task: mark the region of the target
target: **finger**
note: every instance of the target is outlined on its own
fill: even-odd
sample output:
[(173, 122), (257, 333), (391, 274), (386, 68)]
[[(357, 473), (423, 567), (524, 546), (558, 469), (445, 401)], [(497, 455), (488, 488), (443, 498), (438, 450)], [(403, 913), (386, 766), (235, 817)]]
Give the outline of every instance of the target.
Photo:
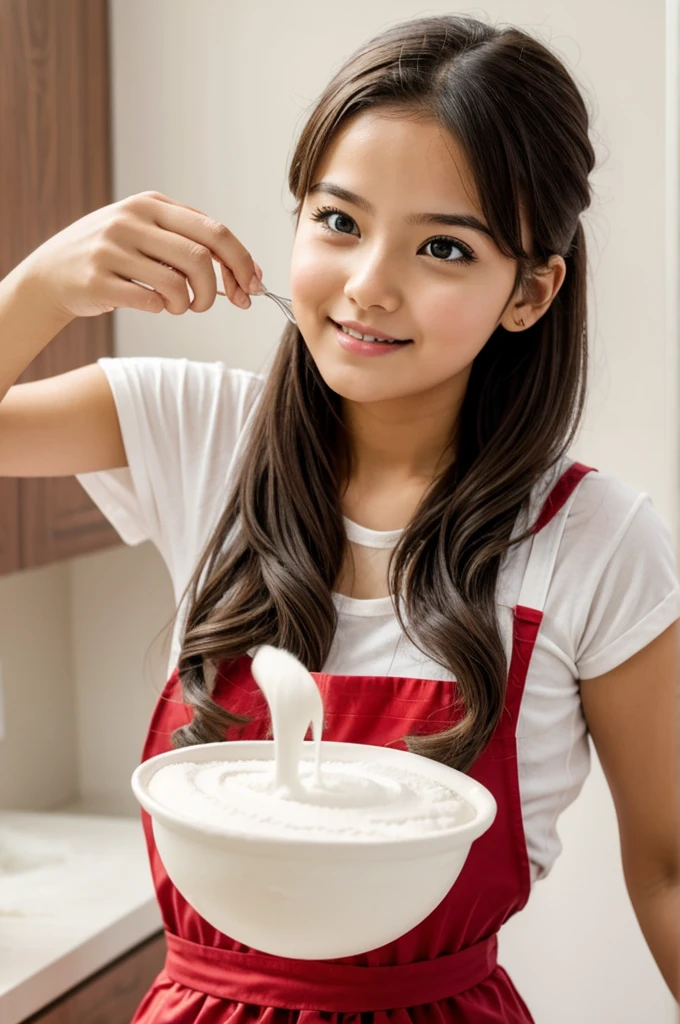
[[(217, 284), (212, 262), (209, 252), (205, 250), (204, 254), (194, 254), (188, 255), (181, 252), (176, 258), (177, 267), (163, 260), (158, 260), (161, 266), (175, 271), (183, 276), (187, 282), (190, 303), (188, 308), (195, 312), (203, 312), (211, 308), (214, 303), (217, 292)], [(179, 244), (182, 249), (185, 245), (186, 240), (182, 239)], [(152, 251), (147, 253), (150, 258), (157, 258)]]
[(241, 289), (231, 271), (223, 263), (219, 263), (225, 293), (232, 303), (244, 309), (250, 307), (251, 301), (247, 294)]
[(130, 308), (146, 312), (161, 313), (166, 308), (163, 296), (154, 290), (129, 281), (117, 274), (113, 273), (109, 282), (107, 282), (106, 299), (113, 304), (113, 308)]
[(202, 312), (212, 307), (216, 297), (217, 286), (211, 253), (206, 247), (183, 236), (156, 227), (148, 228), (139, 237), (137, 243), (137, 252), (142, 256), (157, 261), (161, 267), (175, 271), (183, 277), (190, 287), (189, 306), (194, 312)]
[(202, 211), (189, 205), (181, 203), (161, 193), (154, 191), (149, 191), (139, 194), (160, 201), (192, 211), (206, 218), (207, 215)]
[(239, 285), (247, 294), (250, 290), (253, 277), (257, 277), (254, 262), (251, 255), (236, 236), (223, 224), (208, 217), (173, 203), (159, 202), (155, 208), (155, 221), (157, 225), (169, 231), (199, 243), (210, 251), (214, 259), (228, 267)]
[(187, 311), (190, 305), (190, 297), (187, 289), (188, 283), (184, 275), (172, 267), (141, 254), (121, 250), (116, 261), (117, 271), (125, 279), (138, 282), (154, 290), (162, 296), (167, 310), (174, 315), (179, 315)]

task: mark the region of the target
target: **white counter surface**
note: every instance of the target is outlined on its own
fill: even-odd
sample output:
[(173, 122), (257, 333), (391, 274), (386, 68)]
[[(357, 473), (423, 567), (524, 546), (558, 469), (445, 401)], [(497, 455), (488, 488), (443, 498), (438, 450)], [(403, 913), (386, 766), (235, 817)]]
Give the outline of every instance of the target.
[(0, 812), (0, 1024), (18, 1024), (162, 928), (162, 923), (152, 884), (140, 818), (42, 812)]

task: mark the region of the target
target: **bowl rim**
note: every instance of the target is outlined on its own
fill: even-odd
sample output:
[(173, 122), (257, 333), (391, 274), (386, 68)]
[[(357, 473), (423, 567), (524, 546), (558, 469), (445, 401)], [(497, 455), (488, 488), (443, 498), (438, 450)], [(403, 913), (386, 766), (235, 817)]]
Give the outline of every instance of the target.
[[(395, 763), (405, 756), (419, 759), (427, 776), (436, 778), (452, 788), (474, 807), (476, 814), (472, 820), (434, 833), (413, 836), (376, 839), (359, 839), (353, 838), (330, 840), (318, 837), (270, 836), (233, 830), (222, 824), (203, 823), (170, 809), (151, 796), (147, 788), (153, 775), (161, 768), (173, 763), (190, 761), (195, 762), (249, 760), (273, 760), (274, 740), (252, 740), (248, 741), (220, 741), (177, 748), (153, 756), (141, 762), (131, 776), (131, 787), (138, 802), (149, 815), (167, 828), (214, 842), (222, 840), (233, 846), (247, 848), (248, 852), (272, 853), (285, 851), (297, 853), (322, 847), (327, 853), (346, 854), (349, 850), (399, 852), (405, 857), (452, 850), (459, 846), (469, 845), (492, 825), (497, 813), (497, 803), (492, 793), (481, 783), (458, 770), (418, 754), (389, 747), (322, 740), (322, 756), (331, 760), (356, 760), (373, 759)], [(314, 740), (304, 740), (303, 745), (303, 760), (313, 760)], [(220, 756), (228, 751), (229, 757)]]

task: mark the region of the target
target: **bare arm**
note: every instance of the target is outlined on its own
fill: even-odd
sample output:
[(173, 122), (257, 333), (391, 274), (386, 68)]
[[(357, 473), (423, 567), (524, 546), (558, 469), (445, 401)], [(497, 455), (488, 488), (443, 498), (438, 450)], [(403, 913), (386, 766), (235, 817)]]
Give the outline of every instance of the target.
[(680, 623), (676, 622), (661, 635), (617, 668), (596, 678), (581, 681), (581, 696), (586, 720), (613, 797), (618, 821), (624, 874), (628, 892), (641, 929), (661, 973), (676, 1000), (680, 1000), (680, 793), (678, 777), (678, 684), (680, 680)]
[(20, 265), (0, 283), (0, 416), (0, 476), (26, 477), (41, 476), (58, 476), (125, 466), (127, 462), (112, 394), (104, 373), (95, 363), (43, 380), (17, 385), (13, 383), (38, 354), (73, 317), (55, 312), (54, 307), (41, 301), (41, 289)]

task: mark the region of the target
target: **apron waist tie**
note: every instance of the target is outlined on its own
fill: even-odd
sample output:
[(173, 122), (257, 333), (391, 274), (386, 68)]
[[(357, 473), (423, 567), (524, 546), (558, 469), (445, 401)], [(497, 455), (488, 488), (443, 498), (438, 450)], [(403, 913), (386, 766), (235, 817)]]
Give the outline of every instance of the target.
[(322, 961), (306, 961), (253, 952), (241, 952), (198, 944), (166, 931), (167, 953), (165, 972), (172, 981), (205, 994), (232, 1001), (285, 1009), (353, 1013), (371, 1012), (424, 1005), (454, 996), (480, 983), (494, 971), (497, 958), (497, 934), (455, 953), (401, 965), (370, 967)]

